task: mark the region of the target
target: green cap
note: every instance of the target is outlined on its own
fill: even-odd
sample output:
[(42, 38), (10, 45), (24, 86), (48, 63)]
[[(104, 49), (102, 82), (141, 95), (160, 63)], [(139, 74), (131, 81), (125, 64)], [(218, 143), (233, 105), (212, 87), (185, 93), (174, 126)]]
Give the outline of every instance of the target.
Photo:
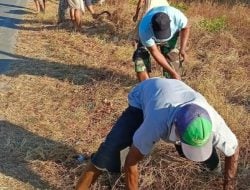
[(187, 104), (180, 108), (176, 115), (175, 120), (176, 129), (179, 134), (181, 141), (182, 150), (186, 157), (194, 161), (204, 161), (209, 158), (212, 152), (212, 122), (208, 113), (205, 109), (195, 104)]

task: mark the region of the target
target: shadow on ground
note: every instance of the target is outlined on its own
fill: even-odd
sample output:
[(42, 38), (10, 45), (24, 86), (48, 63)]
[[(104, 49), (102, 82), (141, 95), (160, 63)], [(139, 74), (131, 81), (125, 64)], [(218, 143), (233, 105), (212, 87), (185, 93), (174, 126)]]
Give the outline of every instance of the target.
[(15, 14), (19, 15), (30, 14), (35, 14), (31, 11), (23, 10), (16, 9), (18, 10), (11, 10), (5, 13)]
[(18, 8), (30, 10), (32, 9), (26, 7), (14, 5), (9, 4), (5, 3), (0, 3), (0, 6), (10, 7), (14, 8)]
[(31, 162), (38, 161), (52, 161), (56, 165), (65, 168), (67, 172), (71, 169), (77, 167), (72, 162), (73, 156), (77, 154), (77, 153), (73, 148), (47, 138), (39, 136), (25, 129), (21, 126), (16, 125), (4, 120), (0, 120), (0, 145), (1, 143), (0, 152), (0, 172), (5, 175), (12, 177), (25, 183), (30, 183), (34, 188), (49, 189), (55, 189), (52, 185), (45, 181), (41, 179), (39, 173), (43, 173), (38, 171), (35, 172), (30, 168)]
[(66, 63), (52, 62), (45, 60), (35, 58), (31, 58), (19, 55), (15, 55), (7, 52), (0, 51), (0, 54), (10, 57), (7, 59), (0, 59), (0, 65), (9, 64), (11, 69), (5, 74), (8, 76), (16, 77), (16, 76), (25, 74), (29, 75), (42, 76), (46, 76), (60, 80), (64, 81), (68, 81), (76, 85), (83, 85), (89, 83), (93, 83), (97, 81), (103, 81), (120, 83), (123, 86), (130, 86), (136, 83), (136, 80), (131, 78), (129, 75), (116, 71), (110, 70), (104, 67), (100, 68), (95, 68), (89, 67), (85, 65), (70, 65)]
[[(23, 19), (13, 18), (2, 16), (0, 16), (0, 28), (7, 28), (21, 30), (38, 31), (46, 29), (49, 30), (54, 30), (58, 28), (58, 26), (54, 25), (55, 24), (51, 21), (43, 21), (43, 24), (47, 25), (48, 26), (44, 26), (42, 25), (41, 27), (34, 26), (30, 27), (25, 27), (20, 25), (20, 23), (28, 23), (30, 24), (39, 23), (39, 22), (31, 20), (27, 20)], [(21, 12), (19, 11), (24, 12), (20, 10), (18, 10), (17, 11)], [(33, 13), (28, 13), (31, 14)], [(26, 12), (25, 14), (27, 14)]]
[[(70, 20), (66, 20), (62, 23), (59, 25), (54, 22), (56, 21), (50, 20), (25, 19), (13, 18), (4, 16), (0, 16), (0, 28), (7, 28), (19, 30), (38, 31), (45, 30), (43, 29), (50, 30), (54, 30), (63, 29), (67, 31), (68, 32), (72, 32), (74, 31), (72, 27), (70, 26), (72, 25)], [(122, 33), (118, 32), (118, 29), (116, 25), (110, 20), (105, 19), (103, 20), (99, 20), (87, 21), (83, 22), (82, 27), (82, 31), (81, 29), (80, 33), (85, 34), (90, 37), (97, 37), (100, 39), (104, 39), (108, 42), (113, 42), (117, 43), (121, 40), (128, 40), (129, 36), (131, 36), (131, 34)], [(35, 17), (35, 13), (25, 10), (11, 10), (5, 13), (22, 15), (29, 14), (34, 14)], [(30, 24), (32, 26), (25, 26), (25, 25), (26, 24)], [(22, 25), (20, 23), (24, 24), (24, 25)], [(133, 30), (131, 30), (132, 34)]]

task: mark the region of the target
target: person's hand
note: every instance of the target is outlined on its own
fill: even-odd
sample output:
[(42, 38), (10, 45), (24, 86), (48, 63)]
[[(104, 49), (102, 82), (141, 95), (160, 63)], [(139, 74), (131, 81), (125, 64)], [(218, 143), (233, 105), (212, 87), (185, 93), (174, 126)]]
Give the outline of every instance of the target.
[(176, 72), (175, 71), (172, 75), (171, 73), (171, 77), (174, 79), (181, 80), (181, 76)]
[(181, 49), (180, 50), (179, 54), (180, 60), (180, 61), (185, 62), (187, 59), (187, 55), (185, 51)]

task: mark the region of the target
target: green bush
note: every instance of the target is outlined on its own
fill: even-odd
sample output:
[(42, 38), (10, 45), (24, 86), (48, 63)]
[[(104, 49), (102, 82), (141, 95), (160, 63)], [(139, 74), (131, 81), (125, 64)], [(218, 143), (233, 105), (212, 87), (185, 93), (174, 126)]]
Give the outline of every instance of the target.
[(200, 28), (207, 30), (205, 31), (214, 32), (218, 32), (224, 29), (226, 29), (226, 18), (225, 16), (221, 16), (221, 17), (210, 19), (205, 19), (199, 22), (199, 27), (202, 27)]
[(179, 2), (181, 3), (170, 3), (170, 5), (182, 11), (183, 12), (185, 12), (188, 8), (188, 7), (185, 3)]

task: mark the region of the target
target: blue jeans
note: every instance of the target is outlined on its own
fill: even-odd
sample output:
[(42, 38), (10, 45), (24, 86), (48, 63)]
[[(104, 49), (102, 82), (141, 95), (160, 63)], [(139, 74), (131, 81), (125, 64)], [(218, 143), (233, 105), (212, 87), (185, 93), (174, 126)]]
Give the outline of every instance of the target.
[(110, 172), (120, 172), (121, 170), (120, 151), (129, 146), (131, 146), (133, 140), (133, 136), (136, 130), (139, 128), (143, 121), (143, 114), (142, 110), (131, 106), (129, 106), (122, 114), (117, 121), (107, 136), (105, 140), (100, 146), (98, 150), (94, 155), (91, 160), (94, 165), (99, 169), (103, 170), (107, 170)]

